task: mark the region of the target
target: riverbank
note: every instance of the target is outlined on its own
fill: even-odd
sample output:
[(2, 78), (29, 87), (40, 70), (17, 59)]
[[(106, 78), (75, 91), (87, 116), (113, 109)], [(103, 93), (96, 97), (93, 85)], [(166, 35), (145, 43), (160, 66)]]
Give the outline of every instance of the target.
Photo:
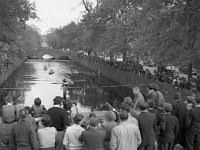
[(26, 59), (22, 59), (15, 57), (14, 59), (13, 57), (13, 62), (14, 62), (13, 66), (8, 67), (4, 72), (1, 72), (0, 77), (0, 87), (4, 86), (3, 85), (14, 72), (19, 68)]
[(167, 102), (173, 103), (174, 95), (176, 92), (180, 92), (182, 95), (184, 101), (187, 98), (185, 97), (192, 94), (188, 91), (184, 89), (176, 89), (171, 85), (167, 83), (161, 83), (161, 82), (150, 79), (145, 78), (141, 76), (128, 72), (119, 70), (112, 67), (108, 65), (106, 65), (99, 63), (94, 62), (87, 59), (82, 58), (74, 56), (71, 58), (77, 63), (93, 70), (97, 70), (98, 69), (102, 75), (106, 77), (119, 83), (116, 87), (119, 86), (126, 86), (130, 88), (136, 86), (140, 86), (142, 93), (147, 93), (147, 85), (149, 85), (151, 83), (155, 83), (159, 84), (160, 88), (160, 90), (163, 94), (164, 95)]

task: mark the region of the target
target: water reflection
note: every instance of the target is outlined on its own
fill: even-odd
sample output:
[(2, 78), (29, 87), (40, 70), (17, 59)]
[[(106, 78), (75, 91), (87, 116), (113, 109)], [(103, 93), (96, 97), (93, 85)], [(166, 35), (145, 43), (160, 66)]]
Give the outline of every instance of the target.
[[(116, 83), (103, 77), (99, 77), (94, 74), (90, 69), (80, 66), (76, 64), (72, 61), (65, 61), (53, 62), (39, 61), (29, 60), (22, 65), (5, 84), (1, 90), (1, 93), (5, 93), (6, 89), (10, 89), (16, 93), (22, 93), (25, 98), (25, 105), (30, 106), (33, 104), (35, 98), (40, 97), (43, 103), (47, 109), (53, 106), (53, 98), (56, 96), (63, 96), (63, 88), (67, 90), (66, 91), (66, 98), (72, 100), (79, 100), (78, 107), (79, 111), (89, 111), (92, 106), (93, 108), (98, 107), (107, 101), (111, 103), (114, 99), (119, 99), (118, 93), (120, 93), (122, 97), (128, 93), (130, 93), (127, 88), (120, 89), (120, 87), (114, 88), (115, 89), (108, 87), (111, 85), (116, 85)], [(63, 87), (63, 83), (63, 79), (73, 82), (71, 84), (67, 84)], [(54, 70), (54, 74), (49, 74), (50, 69)], [(76, 111), (74, 107), (72, 111)], [(49, 66), (45, 69), (44, 68), (45, 66)]]

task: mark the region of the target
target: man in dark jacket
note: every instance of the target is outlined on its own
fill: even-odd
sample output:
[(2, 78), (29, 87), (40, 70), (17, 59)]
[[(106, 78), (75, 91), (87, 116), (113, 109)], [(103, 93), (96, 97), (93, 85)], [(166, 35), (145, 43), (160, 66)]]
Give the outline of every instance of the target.
[(156, 106), (159, 107), (160, 106), (164, 106), (165, 102), (165, 99), (163, 95), (159, 90), (159, 85), (157, 84), (154, 85), (154, 90), (157, 96), (156, 102)]
[(19, 111), (19, 122), (13, 126), (12, 130), (11, 131), (11, 135), (9, 143), (10, 147), (11, 150), (39, 150), (39, 143), (37, 138), (37, 134), (35, 128), (25, 119), (27, 115), (27, 110), (23, 109)]
[(140, 146), (140, 150), (153, 150), (154, 147), (156, 142), (156, 135), (158, 128), (157, 129), (157, 124), (156, 115), (154, 113), (150, 113), (147, 111), (148, 105), (146, 102), (140, 102), (138, 106), (141, 113), (137, 116), (140, 132), (141, 132), (142, 142)]
[(151, 101), (155, 102), (156, 105), (157, 101), (157, 95), (155, 91), (154, 90), (154, 83), (153, 85), (152, 83), (148, 85), (147, 88), (148, 94), (147, 98), (147, 102)]
[(172, 148), (174, 144), (175, 137), (178, 133), (179, 127), (179, 125), (177, 117), (176, 117), (172, 115), (171, 114), (172, 109), (172, 105), (168, 103), (166, 103), (164, 109), (165, 107), (165, 112), (161, 119), (160, 126), (160, 134), (159, 141), (160, 139), (161, 149), (164, 150), (172, 150)]
[(55, 127), (56, 128), (58, 132), (57, 133), (57, 141), (58, 139), (57, 144), (58, 142), (57, 146), (57, 149), (62, 150), (64, 150), (65, 147), (63, 145), (64, 131), (66, 128), (66, 127), (71, 125), (67, 113), (64, 109), (60, 107), (61, 105), (61, 101), (62, 103), (63, 98), (59, 96), (56, 96), (53, 101), (54, 101), (54, 106), (49, 109), (48, 108), (47, 114), (51, 117), (52, 121), (51, 127)]
[(190, 110), (188, 110), (187, 115), (186, 125), (187, 129), (186, 136), (186, 150), (200, 150), (200, 97), (196, 97), (195, 99), (196, 103), (196, 106)]
[(186, 114), (187, 108), (186, 110), (186, 105), (183, 101), (182, 103), (181, 96), (181, 94), (180, 93), (176, 93), (174, 96), (175, 101), (173, 105), (172, 115), (176, 116), (178, 118), (179, 124), (179, 130), (178, 134), (175, 139), (175, 145), (178, 144), (182, 144), (180, 145), (185, 146), (185, 126), (186, 118)]

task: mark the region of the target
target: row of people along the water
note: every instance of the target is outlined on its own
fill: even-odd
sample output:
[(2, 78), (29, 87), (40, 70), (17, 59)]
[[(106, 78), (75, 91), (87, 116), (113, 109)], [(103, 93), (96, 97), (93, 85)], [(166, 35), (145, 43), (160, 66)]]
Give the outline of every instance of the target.
[(53, 99), (53, 106), (47, 110), (41, 103), (41, 98), (36, 98), (32, 107), (24, 106), (24, 100), (21, 96), (15, 100), (15, 106), (12, 95), (6, 96), (5, 100), (6, 104), (2, 106), (2, 122), (0, 125), (1, 142), (0, 149), (21, 150), (93, 150), (200, 150), (200, 96), (187, 96), (186, 101), (182, 100), (181, 94), (177, 92), (174, 96), (174, 104), (166, 103), (163, 95), (159, 90), (158, 85), (148, 85), (148, 98), (145, 100), (138, 86), (132, 88), (133, 94), (135, 95), (134, 99), (129, 97), (125, 97), (119, 108), (114, 108), (110, 106), (108, 111), (105, 111), (103, 119), (96, 116), (95, 112), (91, 112), (88, 117), (81, 114), (77, 114), (73, 116), (61, 107), (64, 98), (57, 96)]

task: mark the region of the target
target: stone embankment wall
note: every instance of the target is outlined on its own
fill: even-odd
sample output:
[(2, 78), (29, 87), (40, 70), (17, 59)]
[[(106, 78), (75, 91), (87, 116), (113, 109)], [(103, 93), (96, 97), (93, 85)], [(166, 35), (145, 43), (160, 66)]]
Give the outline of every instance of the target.
[(5, 72), (2, 72), (0, 75), (0, 88), (8, 78), (19, 68), (26, 59), (13, 58), (15, 59), (12, 61), (16, 62), (14, 64), (14, 66), (10, 67), (5, 70)]
[(119, 70), (107, 65), (105, 65), (91, 61), (90, 61), (86, 59), (77, 57), (73, 57), (73, 60), (77, 63), (84, 66), (94, 70), (96, 70), (96, 69), (100, 70), (101, 74), (119, 83), (119, 85), (126, 85), (131, 88), (132, 87), (136, 86), (140, 86), (142, 93), (148, 94), (146, 88), (148, 84), (153, 83), (158, 83), (160, 86), (160, 90), (164, 95), (166, 99), (167, 102), (173, 103), (174, 95), (176, 92), (180, 92), (181, 93), (184, 100), (187, 98), (185, 97), (192, 94), (188, 91), (183, 89), (176, 89), (170, 85), (166, 83), (161, 83), (157, 81), (136, 75), (132, 73)]

